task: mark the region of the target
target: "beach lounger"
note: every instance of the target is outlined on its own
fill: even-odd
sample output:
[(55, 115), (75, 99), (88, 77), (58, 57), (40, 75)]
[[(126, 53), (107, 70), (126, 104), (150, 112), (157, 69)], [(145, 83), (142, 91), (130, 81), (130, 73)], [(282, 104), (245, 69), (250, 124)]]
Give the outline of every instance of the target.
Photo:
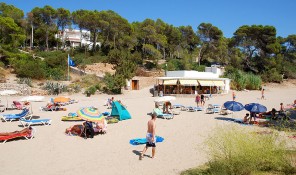
[(12, 108), (20, 110), (22, 110), (24, 107), (21, 103), (17, 101), (13, 101), (13, 102), (12, 106), (11, 104)]
[(40, 111), (56, 111), (56, 106), (54, 105), (50, 105), (52, 106), (48, 106), (40, 107)]
[(5, 143), (9, 140), (20, 138), (31, 139), (33, 138), (36, 131), (34, 128), (30, 127), (26, 128), (22, 129), (24, 130), (11, 132), (4, 133), (0, 133), (0, 141), (4, 141), (2, 143), (4, 144)]
[(23, 109), (23, 111), (21, 113), (17, 114), (2, 114), (1, 119), (2, 117), (2, 120), (6, 122), (8, 121), (10, 122), (14, 120), (19, 120), (21, 118), (28, 117), (28, 115), (31, 119), (32, 115), (32, 113), (31, 115), (29, 109)]
[(232, 114), (232, 111), (229, 110), (224, 107), (221, 107), (220, 112), (221, 115), (225, 115)]
[[(156, 113), (158, 118), (169, 119), (173, 119), (174, 118), (174, 114), (172, 113), (170, 113), (166, 114), (168, 113), (163, 113), (162, 110), (158, 109), (160, 108), (156, 108), (152, 111), (155, 113)], [(148, 113), (148, 115), (152, 115), (152, 113)]]
[(169, 119), (173, 119), (174, 118), (174, 114), (166, 114), (165, 113), (157, 115), (158, 118)]
[(190, 106), (186, 108), (186, 111), (190, 112), (203, 111), (203, 107), (194, 107)]
[(173, 108), (180, 108), (185, 107), (183, 105), (179, 104), (175, 104), (174, 103)]
[(187, 109), (191, 106), (184, 107), (186, 106), (182, 106), (181, 109), (181, 111), (187, 111)]
[(216, 113), (220, 113), (221, 108), (220, 105), (215, 105), (217, 104), (212, 105), (214, 104), (209, 104), (206, 110), (206, 113), (210, 113), (208, 114), (213, 113), (211, 114)]
[(27, 120), (24, 118), (20, 118), (20, 123), (25, 127), (31, 127), (29, 126), (37, 124), (46, 125), (51, 125), (51, 121), (53, 120), (49, 119), (37, 119)]

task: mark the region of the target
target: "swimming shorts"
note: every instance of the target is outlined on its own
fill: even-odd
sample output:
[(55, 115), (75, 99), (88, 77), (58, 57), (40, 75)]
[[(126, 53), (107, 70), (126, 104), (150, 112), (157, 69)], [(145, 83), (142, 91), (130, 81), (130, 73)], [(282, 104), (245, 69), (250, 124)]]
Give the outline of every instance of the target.
[(146, 138), (147, 141), (146, 144), (147, 147), (156, 147), (155, 140), (156, 142), (156, 138), (154, 136), (154, 142), (152, 142), (152, 134), (151, 133), (147, 133)]

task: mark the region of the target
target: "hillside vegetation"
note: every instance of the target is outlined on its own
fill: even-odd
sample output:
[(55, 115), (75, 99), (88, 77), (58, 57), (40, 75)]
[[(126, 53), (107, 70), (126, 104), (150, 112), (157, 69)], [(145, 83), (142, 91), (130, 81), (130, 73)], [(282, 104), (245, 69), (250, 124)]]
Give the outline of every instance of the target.
[[(226, 68), (226, 76), (233, 79), (232, 89), (259, 89), (262, 82), (282, 82), (283, 78), (296, 78), (296, 35), (292, 34), (286, 37), (277, 36), (276, 28), (272, 26), (254, 25), (243, 25), (236, 30), (231, 38), (226, 38), (219, 28), (210, 23), (201, 23), (195, 30), (190, 26), (184, 26), (176, 27), (161, 20), (146, 19), (141, 22), (130, 23), (114, 11), (78, 10), (71, 13), (68, 9), (60, 8), (56, 9), (50, 6), (35, 7), (25, 16), (23, 10), (4, 3), (0, 3), (0, 24), (2, 28), (0, 35), (1, 40), (0, 47), (0, 67), (12, 66), (18, 77), (28, 77), (33, 79), (62, 80), (67, 80), (67, 59), (69, 55), (79, 68), (83, 70), (90, 64), (99, 63), (110, 63), (115, 72), (107, 75), (103, 82), (103, 86), (107, 88), (109, 92), (121, 93), (121, 87), (125, 85), (125, 80), (135, 76), (138, 66), (147, 70), (155, 69), (176, 70), (194, 70), (203, 71), (205, 66), (213, 64), (218, 64)], [(77, 29), (90, 31), (90, 40), (94, 43), (101, 43), (98, 45), (81, 45), (75, 48), (71, 48), (71, 42), (54, 37), (69, 26), (73, 26)], [(28, 51), (29, 54), (19, 52), (17, 48)], [(160, 65), (159, 60), (166, 60)], [(34, 40), (30, 40), (33, 34)]]

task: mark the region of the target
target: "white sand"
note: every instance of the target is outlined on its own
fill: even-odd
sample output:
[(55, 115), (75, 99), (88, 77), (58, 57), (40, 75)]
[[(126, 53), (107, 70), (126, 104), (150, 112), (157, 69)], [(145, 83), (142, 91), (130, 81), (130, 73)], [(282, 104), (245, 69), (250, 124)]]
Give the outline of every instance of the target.
[[(70, 95), (71, 98), (79, 100), (79, 103), (73, 104), (66, 106), (67, 111), (49, 112), (38, 111), (40, 106), (44, 106), (50, 97), (46, 97), (46, 102), (36, 102), (32, 103), (34, 116), (40, 116), (40, 118), (51, 118), (53, 121), (51, 126), (34, 126), (37, 130), (35, 138), (31, 140), (21, 140), (11, 141), (0, 145), (0, 170), (1, 174), (41, 174), (46, 175), (69, 174), (88, 174), (92, 175), (103, 174), (162, 174), (178, 174), (183, 170), (203, 164), (208, 161), (203, 142), (210, 132), (218, 125), (237, 125), (240, 127), (247, 127), (232, 122), (215, 119), (215, 117), (227, 117), (242, 118), (247, 111), (244, 110), (227, 116), (222, 116), (218, 114), (205, 114), (205, 112), (189, 112), (183, 111), (172, 120), (157, 119), (157, 134), (165, 138), (164, 142), (157, 144), (156, 160), (146, 156), (141, 162), (138, 155), (145, 145), (133, 146), (128, 143), (130, 139), (141, 137), (145, 137), (147, 121), (151, 118), (146, 114), (152, 111), (154, 104), (154, 98), (149, 92), (149, 88), (137, 91), (132, 91), (124, 95), (118, 95), (114, 96), (116, 100), (121, 100), (129, 107), (127, 108), (132, 116), (131, 120), (122, 121), (116, 124), (108, 125), (108, 130), (106, 135), (99, 135), (92, 139), (85, 139), (73, 136), (66, 136), (64, 133), (65, 129), (72, 125), (83, 122), (62, 122), (60, 117), (72, 112), (76, 112), (80, 107), (93, 106), (98, 107), (100, 111), (111, 111), (103, 105), (109, 96), (105, 95), (94, 95), (88, 98), (82, 95)], [(257, 102), (266, 105), (269, 111), (273, 106), (279, 109), (279, 103), (283, 102), (284, 104), (291, 103), (296, 99), (295, 87), (288, 86), (286, 87), (266, 87), (265, 95), (268, 100), (260, 100), (261, 95), (261, 91), (240, 92), (236, 92), (238, 101), (244, 104), (252, 102)], [(20, 121), (10, 123), (0, 122), (0, 132), (6, 132), (10, 131), (21, 130)], [(225, 102), (232, 99), (231, 92), (227, 95), (215, 96), (205, 103), (222, 104)], [(194, 98), (178, 98), (172, 103), (195, 106)], [(16, 99), (20, 99), (20, 97), (9, 97), (9, 103)], [(7, 111), (4, 113), (16, 113), (20, 111)], [(151, 149), (149, 149), (146, 154), (151, 156)], [(3, 104), (6, 104), (5, 98), (2, 98)], [(257, 126), (249, 126), (253, 128)]]

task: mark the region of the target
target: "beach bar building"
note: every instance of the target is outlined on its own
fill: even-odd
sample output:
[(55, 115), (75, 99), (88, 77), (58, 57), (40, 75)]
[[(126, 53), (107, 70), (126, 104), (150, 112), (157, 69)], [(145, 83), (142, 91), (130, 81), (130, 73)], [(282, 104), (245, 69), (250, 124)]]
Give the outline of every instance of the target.
[(217, 67), (213, 66), (211, 67), (206, 67), (205, 72), (191, 71), (186, 70), (176, 71), (167, 71), (165, 77), (156, 77), (156, 84), (154, 88), (155, 92), (154, 95), (162, 96), (165, 95), (176, 95), (180, 94), (184, 95), (189, 94), (187, 95), (200, 93), (207, 94), (227, 94), (230, 89), (230, 79), (226, 78), (219, 78), (222, 74), (221, 69)]

